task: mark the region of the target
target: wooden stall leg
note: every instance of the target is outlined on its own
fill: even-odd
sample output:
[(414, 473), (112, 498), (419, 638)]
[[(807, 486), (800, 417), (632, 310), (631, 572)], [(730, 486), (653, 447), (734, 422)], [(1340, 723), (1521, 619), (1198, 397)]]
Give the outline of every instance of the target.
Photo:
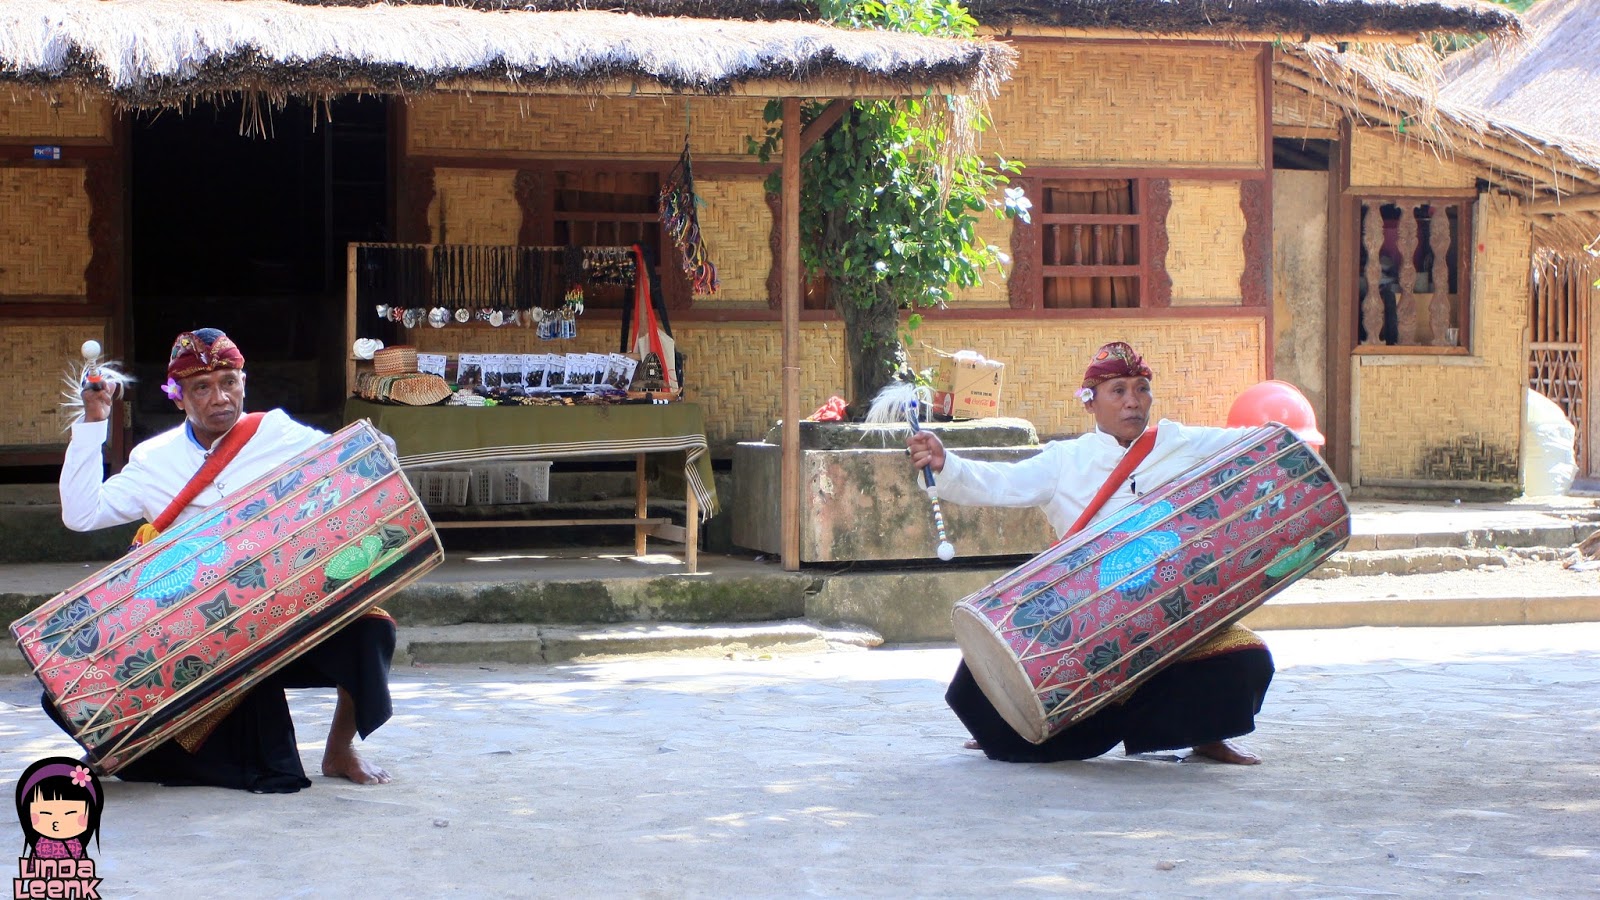
[(642, 557), (646, 552), (647, 526), (642, 520), (647, 519), (648, 509), (648, 496), (646, 476), (646, 455), (642, 453), (636, 455), (636, 518), (642, 521), (635, 525), (635, 554)]
[(692, 574), (697, 572), (697, 562), (700, 514), (698, 504), (698, 499), (691, 484), (687, 484), (686, 477), (686, 507), (687, 515), (685, 525), (685, 560), (688, 572)]

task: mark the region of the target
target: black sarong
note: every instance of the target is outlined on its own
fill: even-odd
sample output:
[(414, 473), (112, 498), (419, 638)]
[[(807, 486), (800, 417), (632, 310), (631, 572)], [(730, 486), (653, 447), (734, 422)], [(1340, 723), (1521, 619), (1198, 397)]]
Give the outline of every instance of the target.
[(1121, 742), (1128, 754), (1192, 747), (1250, 733), (1275, 670), (1269, 650), (1259, 646), (1192, 661), (1178, 661), (1142, 683), (1124, 703), (1108, 705), (1040, 744), (1032, 744), (1010, 727), (985, 695), (963, 661), (946, 693), (946, 701), (990, 759), (1011, 762), (1046, 762), (1089, 759), (1104, 754)]
[[(346, 626), (250, 690), (247, 696), (223, 718), (195, 752), (189, 752), (175, 740), (167, 740), (116, 773), (125, 781), (157, 782), (168, 785), (205, 785), (246, 790), (257, 793), (292, 793), (312, 785), (305, 775), (284, 688), (342, 688), (352, 697), (359, 735), (364, 739), (390, 718), (393, 709), (387, 681), (396, 640), (395, 624), (386, 617), (368, 615)], [(46, 712), (65, 729), (61, 717), (45, 695), (41, 702)]]

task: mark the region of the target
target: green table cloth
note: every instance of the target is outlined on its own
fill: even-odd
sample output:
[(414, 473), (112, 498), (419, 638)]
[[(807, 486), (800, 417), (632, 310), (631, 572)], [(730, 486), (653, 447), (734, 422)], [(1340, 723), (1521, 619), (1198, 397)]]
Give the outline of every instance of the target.
[(364, 418), (395, 440), (401, 466), (409, 468), (529, 459), (562, 459), (664, 453), (681, 454), (683, 476), (696, 495), (702, 520), (717, 512), (717, 501), (702, 412), (698, 404), (678, 402), (663, 405), (515, 406), (477, 407), (437, 406), (416, 407), (375, 403), (352, 397), (347, 400), (344, 411), (345, 424)]

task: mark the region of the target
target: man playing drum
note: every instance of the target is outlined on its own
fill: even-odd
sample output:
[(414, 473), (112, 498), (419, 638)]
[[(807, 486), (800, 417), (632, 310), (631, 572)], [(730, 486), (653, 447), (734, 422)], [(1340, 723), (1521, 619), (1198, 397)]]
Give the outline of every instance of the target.
[[(1027, 741), (1004, 721), (963, 662), (945, 697), (973, 737), (970, 748), (980, 748), (992, 759), (1014, 762), (1045, 762), (1094, 758), (1122, 743), (1127, 754), (1192, 747), (1195, 754), (1229, 764), (1254, 765), (1261, 760), (1228, 740), (1250, 732), (1275, 669), (1266, 646), (1248, 631), (1235, 626), (1140, 684), (1123, 702), (1109, 705), (1037, 745)], [(1073, 440), (1052, 442), (1031, 459), (1010, 463), (975, 462), (946, 451), (937, 435), (926, 431), (911, 436), (907, 447), (916, 468), (930, 467), (938, 474), (940, 499), (962, 504), (1042, 508), (1058, 535), (1066, 532), (1090, 504), (1134, 442), (1147, 430), (1153, 399), (1150, 370), (1128, 344), (1115, 341), (1096, 352), (1077, 395), (1095, 421), (1096, 429)], [(1098, 520), (1187, 472), (1238, 439), (1242, 430), (1186, 426), (1163, 419), (1150, 451), (1093, 518)]]
[[(102, 481), (101, 447), (106, 437), (114, 390), (83, 390), (84, 417), (74, 424), (61, 475), (60, 491), (64, 524), (79, 532), (145, 519), (154, 523), (166, 513), (166, 527), (182, 522), (327, 437), (276, 409), (258, 418), (242, 416), (245, 393), (244, 356), (222, 331), (207, 328), (179, 335), (172, 350), (165, 390), (187, 417), (184, 424), (137, 445), (123, 471)], [(310, 786), (301, 762), (283, 688), (336, 687), (337, 700), (322, 762), (322, 774), (366, 784), (388, 783), (389, 773), (363, 759), (353, 746), (357, 732), (365, 739), (392, 715), (387, 676), (395, 644), (395, 625), (387, 616), (368, 614), (339, 631), (249, 691), (239, 702), (149, 752), (116, 773), (125, 780), (222, 786), (271, 793), (293, 792)], [(168, 510), (192, 481), (205, 482), (200, 472), (210, 456), (234, 454), (181, 510)], [(46, 695), (42, 704), (54, 720), (63, 722)], [(238, 424), (242, 431), (233, 442), (223, 440)], [(254, 429), (241, 445), (236, 439)], [(153, 536), (145, 525), (140, 537)]]

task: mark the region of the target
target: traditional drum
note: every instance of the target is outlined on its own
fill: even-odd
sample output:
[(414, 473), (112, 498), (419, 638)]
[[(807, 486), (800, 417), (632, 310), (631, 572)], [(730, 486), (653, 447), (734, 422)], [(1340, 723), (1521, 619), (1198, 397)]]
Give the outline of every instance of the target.
[(1252, 429), (1185, 478), (1173, 481), (1068, 539), (956, 604), (952, 615), (956, 637), (974, 677), (1009, 725), (1025, 738), (1037, 744), (1127, 692), (1256, 607), (1338, 551), (1349, 539), (1349, 511), (1341, 491), (1322, 459), (1283, 425)]
[(12, 624), (11, 631), (46, 692), (92, 760), (111, 773), (215, 711), (443, 560), (442, 548), (430, 520), (394, 458), (371, 425), (364, 421), (349, 426), (210, 508), (171, 529)]

